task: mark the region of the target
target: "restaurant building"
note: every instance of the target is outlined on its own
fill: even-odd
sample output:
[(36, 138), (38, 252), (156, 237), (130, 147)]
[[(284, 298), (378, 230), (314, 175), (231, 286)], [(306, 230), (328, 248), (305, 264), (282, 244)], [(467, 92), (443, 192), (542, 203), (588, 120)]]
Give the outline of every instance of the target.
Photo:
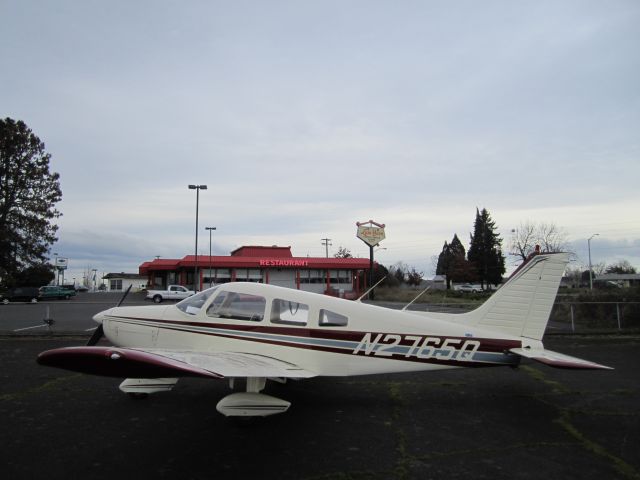
[[(349, 298), (356, 298), (367, 289), (366, 280), (370, 263), (369, 259), (359, 258), (293, 257), (290, 246), (286, 247), (272, 246), (244, 246), (235, 250), (228, 256), (215, 256), (201, 255), (197, 256), (198, 277), (196, 282), (197, 290), (201, 290), (217, 284), (238, 281), (259, 282), (318, 293)], [(188, 255), (180, 259), (157, 259), (143, 263), (139, 268), (139, 273), (147, 278), (148, 289), (162, 289), (171, 284), (178, 284), (193, 288), (196, 263), (196, 255)]]

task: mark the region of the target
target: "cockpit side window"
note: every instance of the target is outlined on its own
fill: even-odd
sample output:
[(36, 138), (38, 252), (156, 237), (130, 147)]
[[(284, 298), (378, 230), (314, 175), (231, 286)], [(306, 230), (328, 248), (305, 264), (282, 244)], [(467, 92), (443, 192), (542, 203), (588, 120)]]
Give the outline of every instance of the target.
[(272, 323), (304, 326), (308, 324), (309, 305), (282, 299), (274, 299), (272, 303), (270, 319)]
[(237, 320), (254, 321), (258, 322), (263, 320), (266, 306), (266, 299), (260, 296), (248, 294), (243, 294), (235, 292), (223, 291), (216, 297), (207, 310), (207, 316), (211, 317)]
[(194, 315), (198, 313), (204, 304), (216, 291), (218, 287), (214, 287), (203, 291), (195, 295), (189, 297), (176, 304), (177, 308), (188, 314)]
[(342, 327), (348, 325), (348, 317), (344, 315), (324, 309), (319, 310), (319, 322), (320, 326), (327, 326)]

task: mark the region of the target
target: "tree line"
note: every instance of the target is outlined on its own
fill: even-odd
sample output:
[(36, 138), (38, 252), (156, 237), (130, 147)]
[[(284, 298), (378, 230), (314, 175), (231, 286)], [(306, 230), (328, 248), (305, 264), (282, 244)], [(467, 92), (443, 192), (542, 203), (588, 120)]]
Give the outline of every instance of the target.
[(479, 283), (482, 287), (488, 289), (499, 284), (506, 270), (505, 265), (505, 257), (502, 252), (502, 240), (497, 232), (497, 228), (487, 208), (477, 209), (473, 232), (470, 236), (470, 244), (468, 253), (456, 233), (450, 243), (445, 242), (441, 252), (438, 257), (436, 269), (436, 275), (446, 276), (447, 289), (451, 289), (451, 282), (462, 283)]

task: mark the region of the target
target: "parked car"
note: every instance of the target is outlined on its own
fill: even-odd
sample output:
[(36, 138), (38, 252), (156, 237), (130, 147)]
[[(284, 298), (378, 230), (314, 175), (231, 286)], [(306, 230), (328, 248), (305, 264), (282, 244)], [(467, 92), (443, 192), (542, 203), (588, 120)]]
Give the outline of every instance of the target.
[(39, 289), (41, 299), (53, 299), (51, 298), (60, 299), (70, 299), (71, 297), (76, 295), (76, 290), (60, 286), (44, 286)]
[(16, 287), (0, 294), (0, 297), (3, 304), (7, 304), (11, 302), (15, 302), (20, 301), (26, 302), (37, 303), (39, 296), (39, 289), (35, 287)]
[(466, 284), (454, 285), (454, 290), (457, 291), (463, 292), (476, 293), (482, 291), (482, 289), (480, 286), (466, 283), (468, 284)]
[(195, 294), (195, 291), (189, 290), (185, 287), (180, 285), (169, 285), (166, 290), (148, 290), (147, 292), (146, 299), (151, 299), (155, 303), (160, 303), (164, 300), (181, 300), (186, 298)]

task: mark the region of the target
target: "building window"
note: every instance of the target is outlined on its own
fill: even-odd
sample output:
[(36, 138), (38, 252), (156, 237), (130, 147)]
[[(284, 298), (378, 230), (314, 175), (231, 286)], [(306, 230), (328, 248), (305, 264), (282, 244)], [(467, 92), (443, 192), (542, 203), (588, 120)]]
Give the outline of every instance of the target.
[(319, 322), (320, 326), (329, 326), (340, 327), (347, 326), (348, 322), (348, 317), (325, 309), (320, 309)]
[(351, 270), (330, 270), (330, 284), (352, 284), (351, 274)]
[(230, 269), (203, 269), (203, 285), (218, 284), (227, 283), (231, 281), (231, 276)]
[(236, 320), (254, 321), (258, 322), (263, 320), (266, 305), (266, 301), (264, 297), (253, 295), (222, 291), (214, 300), (207, 310), (207, 315), (211, 317)]
[(249, 282), (258, 282), (256, 283), (262, 282), (262, 273), (260, 269), (235, 269), (235, 277), (236, 281)]
[(281, 299), (274, 299), (272, 303), (271, 312), (271, 323), (303, 326), (307, 325), (308, 320), (309, 306), (305, 304), (290, 301)]
[(319, 284), (326, 283), (326, 278), (324, 270), (300, 270), (300, 283), (305, 284)]
[(110, 291), (121, 291), (122, 289), (122, 279), (111, 279), (110, 282)]

